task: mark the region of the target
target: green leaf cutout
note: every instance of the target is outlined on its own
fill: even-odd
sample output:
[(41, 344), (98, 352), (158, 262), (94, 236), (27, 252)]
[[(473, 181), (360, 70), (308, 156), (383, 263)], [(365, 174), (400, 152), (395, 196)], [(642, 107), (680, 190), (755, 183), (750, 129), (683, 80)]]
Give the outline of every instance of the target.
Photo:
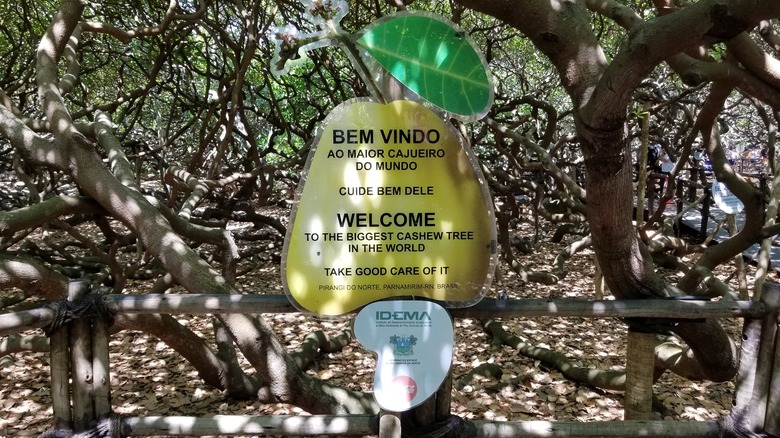
[(371, 27), (357, 42), (400, 82), (424, 99), (452, 114), (467, 117), (481, 116), (486, 113), (493, 100), (491, 83), (486, 65), (463, 31), (444, 21), (427, 15), (411, 14), (401, 14)]

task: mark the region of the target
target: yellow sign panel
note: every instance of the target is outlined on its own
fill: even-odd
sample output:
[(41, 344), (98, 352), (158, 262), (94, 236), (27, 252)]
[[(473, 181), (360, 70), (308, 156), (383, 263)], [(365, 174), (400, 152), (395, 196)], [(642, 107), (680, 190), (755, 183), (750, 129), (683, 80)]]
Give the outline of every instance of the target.
[(464, 307), (477, 303), (490, 286), (496, 261), (496, 236), (494, 215), (485, 182), (473, 156), (454, 127), (420, 104), (409, 101), (398, 101), (388, 104), (360, 100), (343, 103), (330, 114), (309, 158), (307, 172), (294, 209), (283, 252), (282, 277), (288, 295), (298, 307), (323, 315), (342, 315), (377, 300), (393, 297), (414, 296), (443, 301), (445, 306)]

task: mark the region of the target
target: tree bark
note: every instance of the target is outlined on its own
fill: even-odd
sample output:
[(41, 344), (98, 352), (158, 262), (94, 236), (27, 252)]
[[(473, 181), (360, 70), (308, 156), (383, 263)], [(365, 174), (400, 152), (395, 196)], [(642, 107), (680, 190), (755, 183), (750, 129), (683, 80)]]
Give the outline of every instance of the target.
[(52, 269), (40, 262), (32, 258), (21, 256), (10, 257), (6, 255), (0, 255), (0, 288), (11, 288), (15, 287), (23, 289), (28, 294), (41, 296), (51, 301), (67, 298), (68, 284), (68, 278), (62, 274)]
[[(649, 252), (637, 237), (632, 221), (633, 194), (630, 153), (627, 134), (627, 114), (633, 91), (653, 68), (666, 59), (700, 45), (726, 40), (759, 23), (760, 19), (778, 16), (780, 8), (775, 1), (709, 0), (700, 2), (645, 22), (630, 14), (619, 18), (633, 29), (609, 64), (591, 28), (586, 3), (531, 0), (523, 2), (504, 1), (456, 0), (459, 4), (491, 15), (520, 30), (546, 55), (558, 71), (562, 84), (572, 101), (577, 132), (585, 159), (587, 182), (587, 208), (594, 249), (606, 283), (617, 298), (638, 298), (680, 296), (680, 291), (666, 284), (655, 272)], [(678, 355), (682, 362), (691, 362), (690, 376), (702, 374), (714, 380), (728, 379), (736, 373), (736, 357), (734, 345), (716, 322), (709, 321), (705, 324), (684, 323), (677, 326), (674, 331), (685, 340), (695, 353)], [(712, 348), (713, 341), (723, 349)]]
[[(121, 222), (136, 235), (148, 254), (157, 258), (174, 279), (188, 291), (230, 294), (239, 293), (234, 285), (198, 255), (175, 230), (165, 215), (130, 182), (134, 178), (127, 174), (123, 159), (115, 157), (111, 160), (116, 166), (117, 176), (105, 166), (93, 143), (83, 133), (94, 136), (104, 148), (120, 153), (112, 139), (106, 118), (98, 115), (98, 120), (82, 133), (76, 127), (67, 108), (59, 86), (58, 71), (60, 61), (75, 62), (77, 57), (64, 58), (63, 54), (81, 18), (83, 6), (78, 0), (64, 0), (52, 23), (39, 44), (36, 64), (38, 91), (53, 140), (51, 144), (27, 127), (12, 111), (0, 105), (0, 130), (17, 150), (31, 163), (68, 172), (77, 185), (109, 214)], [(375, 412), (377, 408), (368, 396), (339, 389), (306, 376), (297, 366), (266, 323), (258, 318), (235, 314), (219, 317), (241, 350), (257, 369), (263, 385), (277, 401), (295, 404), (317, 413), (348, 412)], [(199, 370), (220, 373), (226, 370), (212, 354), (191, 342), (183, 351), (201, 351), (207, 358), (191, 358), (213, 362), (208, 366), (202, 366)], [(230, 386), (219, 376), (204, 375), (214, 386)], [(255, 391), (259, 386), (244, 377), (245, 390)], [(170, 338), (170, 333), (161, 332), (157, 334), (172, 343), (188, 340)], [(236, 248), (225, 248), (234, 253)], [(232, 255), (226, 262), (232, 263)]]
[(150, 314), (143, 314), (139, 315), (118, 315), (113, 330), (136, 330), (153, 335), (182, 355), (198, 372), (201, 379), (210, 386), (226, 391), (228, 395), (237, 399), (246, 399), (254, 396), (260, 385), (256, 379), (243, 373), (238, 374), (231, 371), (227, 363), (215, 354), (213, 350), (197, 335), (177, 322), (174, 318), (168, 315)]

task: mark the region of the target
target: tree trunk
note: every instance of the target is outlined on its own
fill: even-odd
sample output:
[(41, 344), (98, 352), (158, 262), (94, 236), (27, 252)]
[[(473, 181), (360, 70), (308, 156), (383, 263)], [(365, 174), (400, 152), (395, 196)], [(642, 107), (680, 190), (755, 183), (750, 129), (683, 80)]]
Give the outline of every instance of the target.
[[(116, 320), (114, 330), (136, 330), (153, 335), (182, 355), (197, 371), (201, 379), (208, 385), (226, 391), (228, 395), (237, 399), (246, 399), (255, 395), (260, 385), (255, 378), (246, 375), (242, 372), (239, 376), (230, 371), (228, 364), (214, 353), (204, 340), (190, 330), (183, 326), (174, 318), (169, 315), (149, 314), (120, 314)], [(242, 379), (240, 384), (234, 381), (239, 377)]]
[(359, 393), (331, 386), (302, 372), (291, 357), (262, 321), (240, 314), (226, 314), (217, 316), (234, 338), (239, 348), (264, 380), (264, 387), (259, 390), (259, 398), (264, 401), (289, 403), (300, 407), (313, 414), (334, 413), (355, 413), (378, 412), (378, 407), (375, 403), (371, 394)]
[[(727, 2), (705, 1), (647, 22), (636, 16), (621, 17), (625, 26), (635, 26), (609, 64), (592, 30), (588, 7), (588, 2), (555, 2), (532, 0), (520, 3), (508, 1), (455, 0), (459, 4), (491, 15), (520, 30), (548, 57), (559, 73), (562, 84), (572, 101), (577, 132), (585, 159), (587, 182), (587, 209), (594, 250), (608, 286), (616, 297), (637, 299), (681, 295), (680, 291), (666, 284), (655, 272), (649, 252), (639, 240), (632, 222), (633, 190), (631, 171), (632, 162), (627, 136), (627, 116), (633, 91), (653, 68), (665, 59), (698, 45), (731, 38), (766, 16), (771, 18), (778, 8), (777, 3), (767, 0), (759, 2), (767, 8), (759, 13), (754, 5), (749, 7), (739, 1)], [(673, 331), (686, 341), (692, 350), (675, 356), (681, 371), (690, 376), (703, 375), (714, 380), (728, 379), (736, 373), (736, 356), (734, 344), (716, 322), (710, 321), (704, 324), (686, 323), (678, 325)]]
[[(40, 43), (37, 55), (37, 83), (43, 109), (54, 139), (51, 144), (29, 128), (12, 112), (0, 104), (0, 130), (17, 150), (31, 163), (68, 172), (82, 191), (90, 196), (110, 215), (120, 221), (137, 236), (147, 253), (157, 258), (176, 281), (190, 292), (237, 294), (237, 289), (193, 250), (174, 229), (162, 212), (136, 189), (123, 156), (113, 140), (106, 118), (99, 116), (96, 123), (77, 129), (65, 104), (58, 78), (60, 60), (75, 62), (75, 58), (66, 60), (63, 54), (68, 45), (77, 45), (79, 35), (76, 31), (84, 7), (78, 0), (63, 0), (59, 11)], [(377, 411), (376, 406), (365, 395), (342, 390), (308, 377), (296, 366), (288, 353), (278, 341), (270, 327), (260, 319), (243, 315), (222, 315), (220, 319), (236, 343), (257, 369), (262, 383), (277, 400), (298, 405), (318, 413)], [(226, 370), (216, 357), (192, 339), (172, 339), (169, 333), (159, 332), (158, 336), (172, 343), (190, 343), (181, 350), (193, 352), (202, 351), (210, 365), (200, 367), (201, 371), (222, 373)], [(106, 167), (96, 149), (98, 144), (111, 151), (113, 172)], [(204, 375), (215, 386), (229, 386), (221, 377)], [(256, 389), (255, 383), (244, 381), (250, 389)], [(93, 143), (87, 136), (98, 141)]]

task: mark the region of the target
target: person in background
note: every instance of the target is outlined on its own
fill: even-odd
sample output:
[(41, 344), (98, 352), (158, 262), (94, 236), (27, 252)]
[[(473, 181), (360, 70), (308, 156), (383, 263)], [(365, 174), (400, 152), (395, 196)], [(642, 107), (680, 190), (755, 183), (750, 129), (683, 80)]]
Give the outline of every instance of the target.
[(697, 168), (700, 167), (703, 160), (703, 151), (699, 148), (697, 148), (694, 153), (693, 156), (694, 164)]
[(659, 160), (661, 153), (661, 144), (655, 144), (648, 148), (648, 160), (647, 162), (649, 167), (652, 172), (659, 172), (660, 170), (659, 164)]
[(769, 167), (769, 159), (768, 148), (764, 146), (761, 150), (761, 158), (760, 171), (764, 173), (769, 172), (770, 168)]
[[(661, 172), (664, 176), (661, 187), (661, 196), (664, 194), (669, 177), (670, 172), (674, 169), (675, 164), (670, 158), (668, 154), (664, 151), (660, 162), (660, 166)], [(675, 202), (671, 199), (667, 201), (667, 205)]]
[(671, 172), (674, 167), (675, 163), (670, 159), (669, 155), (665, 151), (661, 159), (660, 167), (661, 173), (668, 174)]
[(734, 148), (730, 146), (727, 150), (727, 161), (730, 166), (733, 166), (736, 161), (737, 156), (738, 158), (738, 154)]

